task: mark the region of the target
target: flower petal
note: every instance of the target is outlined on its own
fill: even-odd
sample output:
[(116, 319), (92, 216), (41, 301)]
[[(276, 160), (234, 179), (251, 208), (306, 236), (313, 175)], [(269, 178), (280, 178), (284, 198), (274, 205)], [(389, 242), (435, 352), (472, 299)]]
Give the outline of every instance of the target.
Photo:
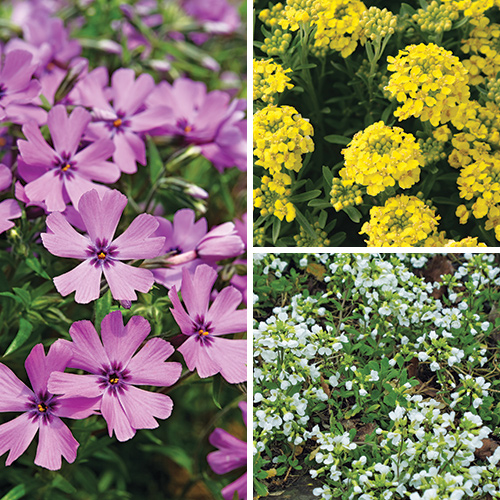
[(179, 299), (177, 290), (174, 285), (168, 294), (173, 306), (170, 310), (175, 320), (179, 326), (183, 334), (188, 335), (192, 335), (194, 332), (194, 323), (190, 316), (186, 312)]
[(158, 256), (164, 244), (164, 237), (151, 237), (158, 227), (158, 221), (154, 216), (147, 214), (141, 214), (135, 218), (127, 229), (117, 238), (113, 242), (113, 246), (116, 246), (118, 253), (116, 258), (121, 260), (138, 259), (153, 258)]
[(117, 300), (136, 300), (137, 296), (135, 290), (145, 293), (150, 290), (154, 283), (154, 278), (152, 272), (146, 269), (134, 267), (123, 263), (119, 261), (113, 261), (112, 265), (104, 267), (104, 274), (109, 285), (113, 298)]
[(24, 453), (35, 436), (38, 429), (38, 425), (34, 419), (33, 421), (28, 413), (23, 413), (23, 414), (8, 422), (0, 425), (0, 455), (3, 455), (6, 451), (11, 450), (6, 461), (7, 466), (11, 465), (17, 458)]
[(57, 163), (57, 157), (56, 153), (48, 144), (43, 137), (37, 124), (35, 121), (30, 121), (21, 128), (27, 140), (18, 140), (17, 143), (19, 149), (23, 160), (28, 164), (48, 168), (54, 167)]
[(113, 362), (120, 362), (124, 368), (150, 332), (151, 328), (149, 322), (141, 316), (133, 316), (129, 321), (125, 327), (123, 324), (123, 317), (121, 311), (115, 311), (106, 315), (101, 324), (101, 335), (104, 347), (108, 357)]
[(87, 252), (92, 243), (89, 238), (80, 234), (72, 227), (64, 216), (58, 212), (54, 212), (47, 217), (46, 222), (49, 232), (41, 234), (42, 242), (46, 249), (54, 255), (61, 257), (65, 257), (79, 259), (86, 259), (88, 256)]
[(53, 169), (46, 172), (35, 180), (28, 183), (25, 187), (25, 193), (31, 202), (45, 202), (48, 212), (63, 212), (66, 208), (66, 203), (63, 194), (63, 181), (57, 169)]
[(73, 368), (82, 369), (95, 374), (100, 374), (102, 367), (110, 365), (110, 361), (107, 356), (98, 334), (91, 322), (87, 320), (82, 320), (72, 324), (69, 331), (71, 337), (73, 341), (71, 346), (73, 351), (73, 356), (68, 365)]
[(132, 174), (137, 171), (136, 161), (142, 164), (145, 164), (145, 147), (143, 141), (132, 132), (122, 132), (115, 135), (113, 139), (116, 148), (113, 157), (114, 162), (118, 165), (121, 171), (125, 173)]
[(110, 189), (106, 186), (96, 184), (77, 172), (74, 176), (66, 177), (63, 179), (64, 186), (73, 206), (77, 207), (82, 195), (94, 189), (98, 192), (99, 196), (102, 196)]
[(174, 349), (169, 342), (159, 338), (153, 338), (147, 342), (144, 346), (128, 363), (127, 368), (130, 372), (130, 383), (138, 385), (169, 386), (173, 385), (179, 379), (182, 369), (182, 364), (175, 362), (165, 362), (165, 360), (173, 354)]
[(62, 156), (72, 157), (76, 151), (84, 132), (91, 120), (91, 116), (89, 112), (82, 107), (76, 107), (68, 118), (65, 105), (57, 105), (52, 108), (48, 114), (47, 122), (56, 151)]
[(117, 396), (107, 390), (103, 395), (101, 406), (101, 412), (108, 425), (108, 430), (110, 438), (115, 433), (117, 439), (122, 442), (131, 439), (135, 434), (135, 430), (131, 425), (125, 412)]
[(213, 471), (217, 474), (225, 474), (237, 468), (246, 466), (247, 457), (246, 456), (246, 443), (237, 438), (220, 428), (216, 428), (209, 437), (209, 443), (220, 450), (212, 452), (207, 455), (207, 460)]
[(126, 391), (119, 394), (118, 397), (130, 423), (134, 429), (150, 429), (158, 427), (158, 423), (154, 418), (166, 419), (172, 414), (173, 403), (170, 397), (163, 394), (150, 392), (139, 389), (133, 386), (128, 386)]
[(136, 80), (134, 70), (126, 68), (120, 68), (114, 72), (111, 78), (113, 93), (113, 103), (116, 111), (121, 111), (129, 115), (133, 115), (138, 108), (143, 104), (146, 98), (154, 88), (155, 83), (151, 75), (143, 73)]
[(64, 274), (54, 278), (54, 283), (59, 293), (63, 296), (67, 295), (76, 290), (75, 297), (75, 302), (85, 304), (97, 299), (100, 294), (100, 287), (102, 271), (102, 267), (92, 265), (88, 259), (72, 270)]
[[(53, 372), (48, 380), (48, 390), (53, 394), (61, 394), (68, 398), (75, 398), (79, 397), (87, 399), (88, 398), (95, 398), (102, 395), (103, 389), (99, 387), (100, 381), (100, 375), (84, 375), (69, 373), (57, 372)], [(85, 368), (87, 370), (94, 370), (94, 366)], [(65, 409), (63, 413), (68, 413)]]
[(183, 269), (183, 278), (181, 290), (183, 299), (189, 314), (192, 318), (199, 316), (204, 317), (207, 313), (210, 296), (212, 288), (217, 278), (217, 272), (208, 265), (202, 264), (196, 268), (194, 275), (190, 275), (186, 269)]
[(69, 463), (73, 463), (76, 458), (78, 443), (67, 426), (57, 417), (53, 417), (49, 423), (41, 421), (39, 427), (40, 431), (39, 436), (39, 442), (34, 463), (50, 470), (57, 470), (61, 468), (62, 462), (62, 455)]
[(30, 398), (34, 396), (33, 392), (6, 366), (0, 363), (0, 412), (9, 412), (26, 411), (27, 407), (26, 406)]
[(17, 218), (22, 215), (22, 211), (19, 206), (16, 200), (8, 199), (0, 202), (0, 233), (4, 232), (14, 226), (14, 223), (9, 219)]
[(230, 286), (225, 288), (217, 295), (206, 316), (206, 321), (211, 321), (214, 329), (213, 335), (218, 335), (246, 331), (247, 327), (247, 309), (235, 310), (240, 305), (242, 297), (241, 293), (234, 287)]
[(118, 224), (123, 211), (127, 203), (127, 197), (117, 190), (113, 190), (107, 191), (101, 198), (96, 190), (92, 190), (81, 196), (78, 206), (78, 210), (81, 215), (91, 239), (95, 243), (97, 239), (104, 240), (108, 243), (112, 241)]

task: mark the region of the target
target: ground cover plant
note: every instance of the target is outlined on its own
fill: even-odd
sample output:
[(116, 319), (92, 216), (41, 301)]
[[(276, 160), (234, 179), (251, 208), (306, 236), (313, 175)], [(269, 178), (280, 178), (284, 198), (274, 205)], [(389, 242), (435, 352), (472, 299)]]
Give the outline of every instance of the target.
[(246, 155), (245, 76), (246, 70), (245, 3), (217, 0), (208, 9), (205, 1), (116, 0), (15, 0), (0, 4), (0, 496), (1, 500), (33, 499), (246, 499)]
[(499, 136), (499, 41), (500, 3), (496, 0), (426, 0), (402, 2), (319, 0), (271, 2), (260, 0), (255, 2), (254, 101), (254, 241), (256, 246), (459, 246), (496, 245), (500, 239)]
[(411, 499), (416, 500), (473, 498), (479, 500), (500, 498), (500, 390), (499, 339), (500, 259), (498, 254), (371, 254), (255, 254), (254, 291), (254, 489), (257, 499), (275, 491), (293, 490), (295, 482), (306, 476), (315, 484), (311, 495), (327, 500)]

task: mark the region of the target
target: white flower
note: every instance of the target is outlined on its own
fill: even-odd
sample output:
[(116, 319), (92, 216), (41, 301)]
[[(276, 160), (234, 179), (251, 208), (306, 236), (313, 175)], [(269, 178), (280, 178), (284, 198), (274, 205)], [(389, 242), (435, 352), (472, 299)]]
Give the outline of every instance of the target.
[(379, 379), (379, 375), (377, 371), (373, 370), (371, 370), (370, 375), (369, 381), (378, 381)]

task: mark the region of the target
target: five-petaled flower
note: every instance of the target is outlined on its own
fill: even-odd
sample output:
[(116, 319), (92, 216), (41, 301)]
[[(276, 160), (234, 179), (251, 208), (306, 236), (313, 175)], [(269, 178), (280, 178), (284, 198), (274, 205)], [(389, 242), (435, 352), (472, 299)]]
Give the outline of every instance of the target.
[(125, 264), (122, 260), (156, 258), (164, 243), (164, 237), (152, 237), (159, 224), (153, 215), (143, 214), (137, 216), (123, 234), (114, 239), (115, 232), (122, 213), (127, 203), (127, 197), (116, 190), (106, 192), (102, 198), (94, 189), (81, 196), (78, 209), (86, 228), (88, 235), (82, 235), (75, 230), (61, 213), (56, 212), (49, 215), (46, 220), (48, 232), (41, 235), (44, 246), (54, 255), (84, 260), (76, 268), (54, 279), (54, 284), (61, 295), (65, 296), (76, 290), (75, 301), (81, 303), (87, 303), (98, 298), (100, 294), (101, 277), (103, 272), (113, 296), (116, 300), (137, 300), (135, 291), (148, 292), (154, 283), (153, 274), (149, 270)]
[(51, 373), (64, 371), (72, 354), (71, 350), (60, 341), (56, 341), (45, 356), (43, 344), (36, 344), (24, 363), (33, 390), (29, 389), (24, 383), (19, 380), (11, 370), (0, 363), (0, 412), (23, 412), (20, 416), (0, 426), (0, 455), (10, 450), (5, 465), (9, 465), (25, 452), (39, 430), (39, 441), (35, 460), (35, 464), (51, 470), (60, 469), (63, 457), (70, 463), (75, 461), (78, 443), (60, 417), (79, 419), (85, 418), (94, 413), (94, 409), (98, 407), (98, 401), (95, 397), (87, 398), (77, 394), (73, 396), (56, 396), (47, 390), (47, 383)]
[(167, 419), (172, 411), (173, 403), (168, 395), (138, 389), (135, 385), (169, 386), (177, 382), (181, 373), (181, 363), (164, 361), (175, 351), (170, 343), (160, 338), (154, 338), (147, 341), (139, 352), (134, 355), (150, 332), (150, 324), (142, 316), (133, 316), (124, 327), (121, 311), (114, 311), (105, 316), (101, 324), (102, 343), (92, 323), (86, 320), (75, 322), (69, 330), (73, 342), (63, 341), (71, 350), (74, 355), (67, 366), (87, 371), (91, 374), (83, 375), (57, 372), (49, 379), (49, 390), (56, 394), (63, 394), (67, 397), (80, 395), (89, 398), (99, 397), (100, 401), (100, 410), (107, 423), (110, 437), (114, 433), (119, 441), (126, 441), (133, 437), (137, 429), (151, 429), (159, 426), (155, 418)]
[(182, 276), (182, 296), (188, 312), (182, 307), (175, 285), (170, 291), (168, 295), (174, 306), (171, 311), (183, 334), (189, 337), (178, 349), (183, 355), (189, 370), (196, 369), (199, 376), (205, 378), (219, 373), (230, 383), (240, 383), (246, 381), (246, 340), (221, 338), (220, 335), (246, 331), (246, 309), (235, 309), (241, 304), (242, 296), (237, 289), (231, 286), (220, 291), (209, 309), (209, 302), (212, 288), (217, 278), (217, 272), (206, 264), (200, 264), (192, 275), (185, 267)]

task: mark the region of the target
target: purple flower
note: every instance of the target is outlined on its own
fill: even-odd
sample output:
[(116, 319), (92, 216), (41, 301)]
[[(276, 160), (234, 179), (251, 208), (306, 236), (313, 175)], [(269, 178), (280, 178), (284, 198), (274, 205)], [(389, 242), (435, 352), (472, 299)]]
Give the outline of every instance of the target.
[(0, 191), (2, 191), (6, 190), (10, 188), (12, 184), (12, 174), (11, 169), (2, 163), (0, 163)]
[(48, 113), (48, 125), (55, 148), (50, 147), (43, 137), (36, 123), (32, 121), (23, 126), (23, 132), (28, 140), (18, 140), (18, 146), (21, 154), (19, 160), (19, 173), (26, 182), (25, 193), (31, 202), (44, 202), (49, 212), (65, 210), (67, 201), (71, 201), (76, 208), (82, 194), (94, 188), (103, 194), (108, 188), (94, 183), (93, 181), (112, 183), (120, 178), (120, 171), (117, 166), (104, 160), (110, 157), (114, 150), (112, 141), (104, 139), (94, 143), (78, 151), (79, 144), (91, 118), (90, 113), (81, 107), (75, 108), (68, 118), (64, 105), (57, 105)]
[(47, 382), (51, 374), (65, 369), (71, 356), (71, 350), (60, 341), (56, 341), (50, 348), (47, 356), (45, 356), (43, 345), (37, 344), (26, 359), (25, 366), (33, 391), (20, 381), (11, 370), (0, 363), (0, 412), (24, 412), (20, 416), (0, 426), (0, 456), (10, 449), (5, 465), (9, 465), (14, 461), (26, 450), (39, 430), (39, 441), (35, 460), (35, 464), (52, 470), (60, 469), (63, 456), (70, 464), (75, 460), (78, 443), (60, 417), (79, 419), (85, 418), (94, 413), (94, 409), (98, 401), (96, 398), (84, 398), (77, 394), (75, 397), (57, 396), (47, 390)]
[[(22, 107), (16, 106), (19, 105), (23, 106), (32, 102), (40, 93), (41, 87), (39, 82), (31, 79), (37, 67), (32, 61), (32, 56), (29, 52), (21, 50), (14, 50), (6, 54), (0, 72), (0, 120), (9, 120), (15, 123), (22, 123), (27, 119), (27, 115), (22, 113)], [(0, 60), (2, 57), (2, 51), (0, 47)]]
[[(96, 140), (106, 138), (111, 139), (115, 145), (113, 159), (122, 171), (129, 174), (137, 171), (136, 161), (143, 165), (146, 164), (145, 145), (142, 137), (143, 133), (160, 125), (170, 113), (170, 109), (164, 105), (146, 108), (145, 101), (148, 95), (153, 91), (155, 84), (150, 74), (142, 74), (136, 79), (133, 69), (121, 68), (114, 72), (111, 78), (111, 88), (109, 92), (100, 85), (98, 80), (94, 78), (87, 79), (79, 88), (82, 105), (93, 108), (93, 122), (89, 125), (86, 136), (90, 140)], [(108, 101), (110, 95), (113, 105)]]
[(182, 0), (182, 6), (187, 14), (197, 19), (203, 26), (206, 31), (216, 34), (228, 34), (237, 30), (241, 23), (237, 9), (225, 0), (212, 0), (208, 2), (205, 0)]
[(220, 373), (230, 383), (240, 383), (246, 381), (246, 340), (221, 338), (220, 335), (246, 331), (246, 309), (236, 310), (241, 302), (241, 293), (233, 287), (226, 287), (217, 296), (209, 309), (209, 301), (212, 289), (217, 277), (217, 272), (207, 265), (203, 264), (197, 267), (192, 276), (187, 269), (183, 269), (182, 278), (182, 297), (187, 308), (187, 312), (180, 303), (175, 285), (170, 291), (168, 295), (174, 307), (171, 311), (182, 332), (188, 338), (178, 349), (182, 354), (188, 367), (192, 372), (195, 368), (200, 377), (205, 378)]
[(100, 410), (107, 423), (110, 437), (114, 433), (119, 441), (125, 441), (133, 437), (137, 429), (150, 429), (158, 427), (158, 423), (154, 418), (167, 419), (172, 411), (173, 403), (168, 395), (137, 389), (136, 385), (170, 386), (179, 379), (182, 367), (181, 363), (164, 361), (175, 351), (169, 342), (159, 338), (154, 338), (147, 341), (139, 352), (134, 355), (150, 332), (150, 324), (142, 316), (133, 316), (124, 327), (121, 311), (115, 311), (105, 316), (101, 324), (102, 343), (92, 323), (86, 320), (73, 323), (70, 329), (70, 334), (73, 342), (61, 341), (71, 348), (73, 356), (68, 366), (86, 371), (91, 374), (83, 375), (64, 373), (54, 373), (49, 380), (49, 389), (54, 393), (100, 399)]
[[(212, 452), (207, 455), (207, 460), (213, 471), (217, 474), (224, 474), (238, 468), (247, 466), (247, 447), (245, 442), (233, 436), (226, 431), (220, 428), (216, 428), (211, 434), (208, 441), (219, 450)], [(239, 499), (246, 500), (247, 496), (246, 486), (247, 484), (247, 473), (245, 472), (242, 476), (232, 483), (223, 488), (221, 492), (224, 500), (232, 500), (236, 491)], [(242, 412), (245, 425), (247, 424), (247, 402), (240, 402), (238, 405)]]
[(203, 155), (210, 160), (219, 171), (225, 168), (236, 166), (242, 170), (246, 170), (246, 121), (244, 115), (245, 104), (244, 100), (234, 100), (230, 103), (230, 96), (226, 92), (215, 90), (207, 93), (205, 84), (201, 82), (196, 82), (186, 78), (179, 78), (171, 85), (166, 82), (161, 82), (147, 100), (147, 104), (152, 107), (165, 106), (172, 108), (172, 113), (166, 116), (161, 127), (151, 132), (157, 135), (172, 135), (181, 139), (187, 144), (194, 144), (199, 145)]
[(75, 301), (81, 303), (87, 303), (98, 298), (100, 294), (101, 277), (103, 273), (109, 285), (113, 297), (118, 300), (137, 300), (135, 290), (148, 293), (154, 282), (153, 274), (149, 270), (128, 265), (121, 260), (153, 258), (157, 256), (164, 243), (164, 237), (151, 237), (159, 225), (154, 216), (147, 214), (138, 215), (122, 235), (113, 239), (121, 215), (127, 203), (127, 197), (116, 190), (108, 191), (101, 198), (95, 189), (81, 196), (78, 209), (89, 235), (79, 234), (61, 213), (52, 213), (46, 218), (48, 232), (41, 235), (44, 246), (54, 255), (79, 259), (84, 261), (74, 269), (54, 279), (55, 286), (61, 295), (65, 296), (76, 290)]
[(233, 223), (227, 223), (214, 227), (207, 234), (207, 222), (204, 217), (195, 222), (195, 212), (190, 209), (181, 209), (175, 213), (173, 223), (162, 217), (157, 217), (159, 226), (154, 236), (165, 236), (165, 243), (159, 255), (174, 253), (167, 261), (172, 267), (152, 269), (156, 281), (169, 289), (173, 286), (181, 287), (182, 271), (184, 267), (191, 272), (201, 263), (205, 263), (214, 267), (218, 260), (234, 257), (243, 253), (244, 246), (236, 231)]
[(18, 218), (22, 215), (22, 211), (16, 201), (12, 199), (8, 199), (0, 202), (0, 233), (2, 233), (14, 226), (14, 224), (10, 219)]

